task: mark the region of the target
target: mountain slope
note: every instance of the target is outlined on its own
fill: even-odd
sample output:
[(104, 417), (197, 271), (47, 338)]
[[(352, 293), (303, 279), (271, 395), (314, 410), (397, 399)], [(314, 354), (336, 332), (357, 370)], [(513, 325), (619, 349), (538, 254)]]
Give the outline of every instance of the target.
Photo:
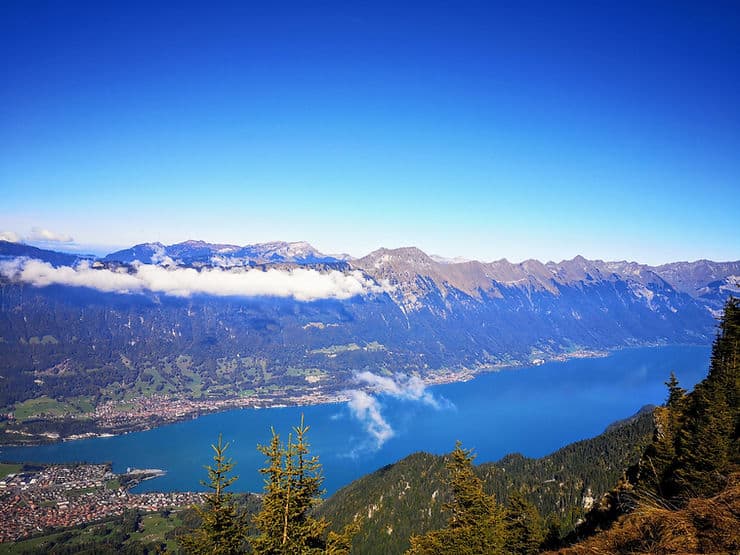
[(36, 259), (49, 263), (55, 266), (70, 265), (75, 265), (78, 261), (91, 258), (90, 256), (81, 256), (42, 249), (21, 243), (17, 243), (0, 240), (0, 260), (10, 260), (21, 257)]
[[(418, 249), (381, 249), (361, 259), (346, 261), (322, 255), (306, 243), (270, 243), (245, 247), (190, 241), (175, 245), (143, 244), (75, 269), (79, 257), (0, 242), (0, 373), (4, 386), (0, 392), (0, 406), (12, 408), (12, 404), (44, 395), (62, 399), (82, 395), (97, 400), (158, 393), (181, 397), (225, 398), (246, 390), (257, 396), (306, 391), (330, 393), (344, 389), (357, 371), (415, 373), (430, 381), (444, 379), (452, 371), (466, 372), (538, 363), (542, 360), (593, 353), (628, 346), (710, 342), (714, 329), (713, 307), (731, 292), (712, 283), (732, 279), (735, 265), (719, 265), (710, 273), (678, 265), (665, 275), (682, 283), (698, 297), (677, 289), (655, 269), (635, 263), (574, 260), (544, 264), (537, 261), (439, 263)], [(269, 284), (269, 292), (285, 287), (311, 287), (321, 277), (320, 292), (345, 280), (363, 286), (347, 298), (282, 298), (261, 293), (249, 296), (178, 293), (195, 280), (208, 279), (212, 288), (246, 278)], [(161, 289), (98, 291), (95, 284), (147, 272)], [(37, 264), (32, 273), (17, 256), (39, 258), (59, 268), (54, 282), (49, 277), (56, 270)], [(173, 289), (160, 286), (169, 280), (177, 283)], [(715, 280), (700, 287), (703, 278)]]
[(561, 552), (570, 554), (601, 553), (629, 554), (634, 553), (736, 553), (740, 547), (737, 525), (740, 520), (740, 300), (732, 299), (726, 303), (713, 346), (709, 374), (687, 395), (673, 375), (669, 383), (669, 396), (665, 405), (655, 410), (656, 430), (653, 439), (628, 475), (629, 479), (614, 489), (592, 510), (570, 539), (581, 541)]
[(736, 296), (740, 295), (740, 262), (716, 262), (705, 260), (700, 260), (695, 262), (679, 262), (656, 267), (654, 271), (673, 285), (679, 291), (685, 292), (714, 310), (715, 315), (719, 316), (725, 300), (729, 293)]
[[(654, 430), (651, 411), (647, 410), (626, 421), (613, 426), (595, 438), (571, 444), (543, 458), (531, 459), (518, 455), (510, 455), (495, 463), (485, 463), (476, 467), (476, 471), (483, 480), (485, 489), (505, 504), (511, 491), (520, 491), (554, 522), (562, 523), (565, 532), (598, 499), (616, 483), (626, 468), (635, 463), (650, 440)], [(331, 521), (337, 530), (356, 517), (362, 517), (362, 525), (353, 545), (353, 553), (362, 554), (384, 553), (389, 554), (404, 553), (411, 535), (442, 527), (446, 522), (447, 514), (443, 506), (449, 499), (449, 492), (445, 483), (445, 457), (421, 453), (417, 453), (355, 481), (337, 492), (317, 510)]]

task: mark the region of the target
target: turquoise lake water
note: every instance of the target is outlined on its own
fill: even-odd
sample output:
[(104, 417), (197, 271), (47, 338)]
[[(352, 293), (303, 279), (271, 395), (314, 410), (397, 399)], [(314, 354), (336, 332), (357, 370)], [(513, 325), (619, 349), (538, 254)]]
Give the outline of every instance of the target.
[(631, 416), (646, 404), (661, 404), (666, 396), (665, 381), (673, 370), (684, 388), (690, 388), (708, 373), (710, 347), (671, 346), (665, 347), (624, 349), (604, 358), (572, 360), (482, 375), (468, 382), (440, 385), (429, 388), (441, 409), (426, 403), (383, 396), (377, 397), (382, 416), (395, 434), (378, 449), (363, 423), (354, 417), (346, 403), (302, 407), (232, 410), (166, 426), (157, 429), (108, 438), (97, 438), (44, 446), (0, 449), (0, 460), (46, 462), (113, 462), (114, 470), (123, 472), (128, 467), (165, 469), (167, 475), (140, 484), (135, 491), (203, 490), (198, 481), (206, 476), (202, 466), (210, 463), (211, 447), (220, 432), (233, 444), (229, 451), (237, 465), (235, 491), (261, 491), (263, 482), (258, 470), (265, 462), (254, 446), (269, 442), (271, 426), (284, 437), (304, 413), (313, 453), (318, 454), (326, 475), (325, 486), (329, 494), (358, 477), (420, 450), (439, 454), (451, 451), (457, 438), (477, 452), (477, 462), (494, 461), (509, 453), (518, 452), (531, 457), (541, 457), (569, 443), (598, 435), (612, 422)]

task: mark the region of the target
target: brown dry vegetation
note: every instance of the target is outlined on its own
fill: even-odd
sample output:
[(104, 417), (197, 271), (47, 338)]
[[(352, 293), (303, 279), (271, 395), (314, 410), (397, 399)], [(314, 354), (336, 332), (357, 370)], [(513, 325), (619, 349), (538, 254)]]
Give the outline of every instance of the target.
[(641, 501), (633, 512), (621, 518), (610, 528), (574, 546), (555, 552), (561, 555), (653, 554), (657, 555), (702, 553), (717, 554), (740, 554), (740, 473), (735, 473), (730, 477), (727, 487), (719, 494), (710, 498), (692, 498), (681, 510), (671, 510), (649, 501)]

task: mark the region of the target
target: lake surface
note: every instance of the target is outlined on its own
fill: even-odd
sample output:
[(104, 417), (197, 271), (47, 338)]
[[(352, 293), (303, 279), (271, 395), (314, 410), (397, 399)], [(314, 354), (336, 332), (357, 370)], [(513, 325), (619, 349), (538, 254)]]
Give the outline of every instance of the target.
[(203, 466), (210, 463), (211, 446), (220, 431), (232, 445), (228, 453), (233, 457), (239, 477), (234, 491), (262, 491), (263, 482), (258, 470), (265, 460), (255, 449), (257, 443), (269, 443), (271, 426), (285, 438), (293, 426), (298, 424), (303, 413), (310, 429), (311, 452), (319, 455), (326, 477), (325, 484), (328, 494), (359, 477), (420, 450), (440, 454), (451, 451), (457, 438), (477, 452), (477, 462), (496, 461), (507, 453), (518, 452), (531, 457), (541, 457), (569, 443), (600, 434), (611, 422), (631, 416), (646, 404), (661, 404), (666, 398), (665, 382), (673, 370), (684, 388), (690, 389), (708, 373), (710, 347), (672, 346), (667, 347), (624, 349), (605, 358), (579, 359), (481, 375), (472, 381), (435, 386), (428, 389), (439, 405), (378, 395), (377, 400), (383, 417), (395, 434), (379, 448), (361, 421), (355, 418), (347, 403), (302, 407), (232, 410), (166, 426), (157, 429), (108, 438), (97, 438), (44, 446), (0, 449), (0, 460), (46, 462), (113, 462), (114, 471), (124, 472), (127, 467), (165, 469), (166, 476), (141, 483), (135, 491), (202, 490), (198, 480), (205, 478)]

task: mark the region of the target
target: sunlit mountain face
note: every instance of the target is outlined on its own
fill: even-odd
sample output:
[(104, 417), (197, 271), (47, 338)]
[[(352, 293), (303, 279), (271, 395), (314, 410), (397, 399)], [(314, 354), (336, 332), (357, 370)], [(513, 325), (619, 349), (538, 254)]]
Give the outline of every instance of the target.
[[(448, 373), (540, 363), (557, 358), (588, 355), (626, 346), (709, 343), (715, 331), (715, 314), (729, 295), (738, 292), (739, 263), (694, 262), (653, 267), (631, 262), (590, 261), (581, 257), (561, 262), (438, 262), (417, 248), (381, 249), (359, 259), (345, 260), (320, 253), (306, 243), (273, 243), (240, 247), (191, 241), (176, 245), (143, 244), (96, 260), (1, 242), (0, 334), (6, 405), (41, 395), (96, 395), (107, 388), (127, 388), (152, 379), (152, 367), (164, 378), (164, 391), (186, 396), (210, 387), (216, 396), (273, 386), (314, 387), (325, 392), (340, 391), (355, 373), (367, 369), (417, 373), (432, 382)], [(189, 358), (187, 378), (172, 361), (183, 356)], [(303, 374), (320, 368), (320, 376), (307, 383)]]

